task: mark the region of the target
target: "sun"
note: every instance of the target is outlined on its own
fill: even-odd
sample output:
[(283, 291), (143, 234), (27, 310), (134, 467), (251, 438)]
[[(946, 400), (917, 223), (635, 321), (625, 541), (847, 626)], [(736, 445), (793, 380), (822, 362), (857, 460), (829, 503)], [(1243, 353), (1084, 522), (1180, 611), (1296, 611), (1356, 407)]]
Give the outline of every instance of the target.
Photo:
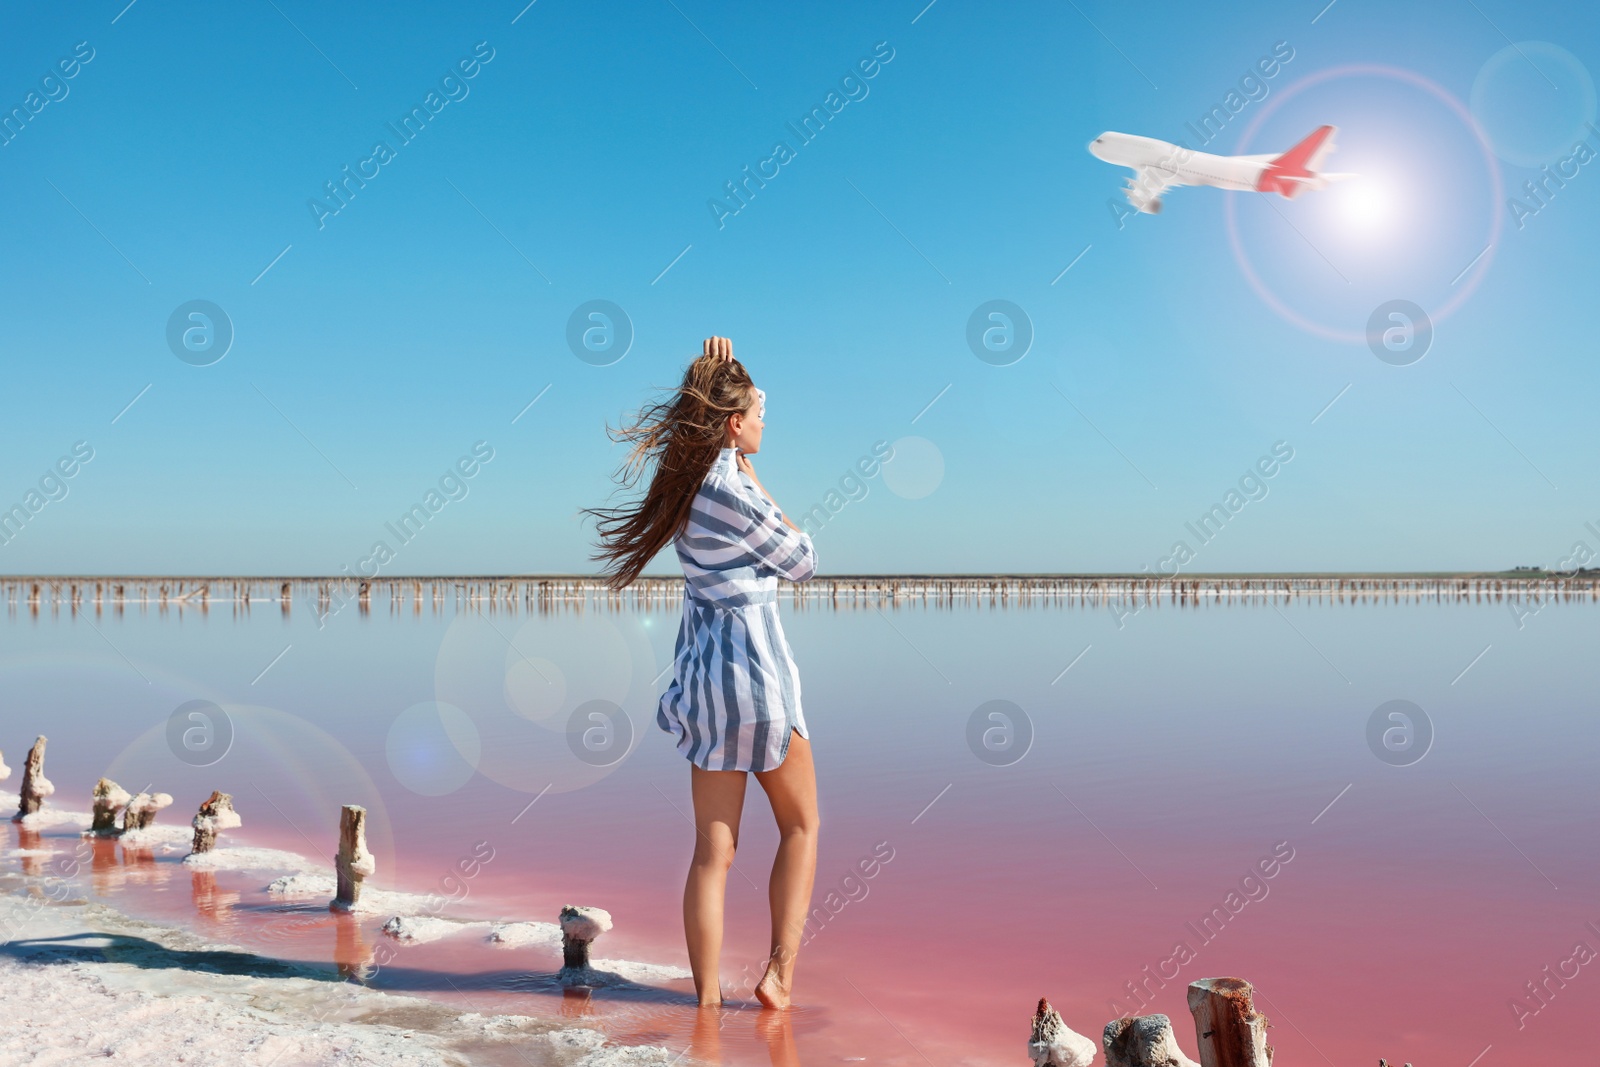
[(1343, 224), (1364, 235), (1382, 234), (1391, 228), (1396, 219), (1394, 198), (1391, 189), (1380, 177), (1363, 175), (1337, 186), (1336, 211)]

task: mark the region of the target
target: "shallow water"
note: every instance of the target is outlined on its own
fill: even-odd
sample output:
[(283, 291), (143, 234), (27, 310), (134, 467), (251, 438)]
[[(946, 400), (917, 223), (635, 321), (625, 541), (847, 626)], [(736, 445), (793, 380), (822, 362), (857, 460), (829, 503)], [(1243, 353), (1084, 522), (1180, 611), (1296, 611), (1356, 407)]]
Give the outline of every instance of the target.
[[(1170, 1014), (1183, 1049), (1197, 1051), (1183, 990), (1195, 978), (1237, 974), (1255, 983), (1279, 1062), (1531, 1063), (1582, 1048), (1600, 1002), (1600, 977), (1572, 959), (1578, 942), (1600, 951), (1596, 693), (1595, 603), (1553, 603), (1520, 619), (1506, 604), (1293, 602), (1151, 607), (1121, 620), (1106, 608), (781, 608), (802, 676), (824, 820), (812, 926), (799, 962), (796, 1010), (784, 1026), (750, 1007), (707, 1025), (684, 978), (580, 994), (558, 988), (559, 949), (493, 947), (478, 927), (432, 944), (400, 945), (379, 929), (393, 910), (335, 917), (318, 898), (270, 897), (263, 888), (286, 870), (191, 872), (175, 850), (94, 846), (85, 885), (130, 914), (172, 921), (270, 959), (292, 960), (472, 1010), (579, 1018), (616, 1036), (734, 1062), (1025, 1063), (1029, 1018), (1040, 995), (1091, 1038), (1120, 1012)], [(340, 804), (366, 805), (378, 887), (418, 894), (413, 914), (553, 922), (563, 903), (606, 907), (617, 925), (593, 946), (596, 957), (682, 966), (681, 885), (692, 843), (687, 766), (653, 721), (679, 618), (676, 607), (532, 615), (453, 604), (363, 615), (353, 605), (320, 622), (310, 603), (243, 610), (214, 600), (208, 609), (16, 610), (0, 623), (0, 739), (14, 791), (33, 734), (47, 733), (51, 807), (84, 810), (98, 776), (176, 796), (157, 823), (182, 825), (212, 788), (231, 792), (245, 823), (222, 843), (285, 849), (323, 866), (336, 847)], [(745, 1005), (766, 950), (766, 877), (776, 839), (761, 791), (752, 781), (729, 897), (723, 983)], [(1392, 699), (1412, 702), (1431, 725), (1432, 743), (1394, 750), (1368, 738), (1373, 713)], [(580, 759), (568, 737), (575, 710), (619, 704), (632, 727), (579, 718), (572, 732), (601, 746)], [(24, 842), (13, 825), (6, 847), (74, 848), (68, 826)], [(209, 720), (173, 716), (194, 700)], [(7, 856), (5, 866), (52, 860)]]

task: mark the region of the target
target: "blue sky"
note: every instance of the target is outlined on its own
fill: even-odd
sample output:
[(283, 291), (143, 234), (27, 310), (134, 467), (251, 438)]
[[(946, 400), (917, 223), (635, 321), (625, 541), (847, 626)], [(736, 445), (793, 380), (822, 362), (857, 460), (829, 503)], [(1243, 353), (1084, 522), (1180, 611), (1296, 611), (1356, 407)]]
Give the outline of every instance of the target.
[[(0, 189), (11, 208), (0, 298), (7, 405), (0, 431), (0, 507), (46, 499), (0, 549), (0, 573), (335, 573), (391, 543), (385, 574), (592, 572), (586, 507), (607, 503), (620, 453), (603, 431), (678, 377), (707, 334), (727, 334), (769, 397), (761, 479), (792, 515), (822, 503), (878, 441), (902, 442), (896, 457), (815, 533), (823, 572), (1139, 571), (1189, 543), (1187, 571), (1488, 568), (1558, 562), (1600, 517), (1592, 441), (1594, 245), (1600, 166), (1572, 155), (1594, 117), (1597, 14), (1552, 3), (1143, 5), (828, 4), (788, 10), (695, 2), (403, 5), (335, 10), (284, 0), (227, 6), (120, 0), (6, 17), (0, 110), (22, 109), (0, 151)], [(1123, 171), (1084, 147), (1106, 129), (1177, 140), (1276, 48), (1293, 56), (1247, 89), (1206, 151), (1280, 152), (1324, 122), (1340, 128), (1327, 168), (1360, 176), (1290, 200), (1195, 187), (1169, 191), (1161, 214), (1122, 217)], [(1426, 356), (1403, 367), (1381, 361), (1362, 339), (1369, 312), (1394, 298), (1439, 314)], [(978, 358), (966, 340), (973, 310), (994, 299), (1022, 307), (1034, 334), (1027, 355), (1002, 367)], [(168, 347), (168, 318), (191, 299), (220, 306), (235, 332), (225, 357), (196, 367)], [(623, 308), (634, 338), (622, 359), (579, 359), (567, 343), (569, 317), (592, 299)], [(1281, 441), (1294, 452), (1208, 543), (1186, 530)], [(408, 544), (386, 530), (480, 442), (493, 451)], [(794, 155), (721, 226), (709, 202), (782, 139)], [(382, 140), (393, 153), (334, 215), (309, 206)], [(1566, 183), (1519, 213), (1507, 200), (1565, 158)], [(787, 128), (833, 93), (838, 111), (808, 144)], [(390, 128), (433, 92), (436, 111), (409, 143)], [(80, 441), (94, 458), (51, 477)]]

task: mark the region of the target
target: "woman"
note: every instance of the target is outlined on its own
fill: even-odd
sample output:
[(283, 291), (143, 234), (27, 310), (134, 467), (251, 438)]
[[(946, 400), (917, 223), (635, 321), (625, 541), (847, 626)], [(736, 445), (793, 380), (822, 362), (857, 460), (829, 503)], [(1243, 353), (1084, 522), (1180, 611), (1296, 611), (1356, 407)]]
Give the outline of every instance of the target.
[(685, 576), (683, 612), (675, 648), (674, 676), (658, 704), (657, 725), (675, 736), (678, 750), (690, 761), (696, 842), (682, 900), (686, 939), (699, 1004), (703, 1008), (722, 1004), (719, 972), (726, 879), (737, 845), (747, 775), (753, 772), (768, 797), (781, 836), (769, 883), (772, 945), (764, 974), (753, 991), (764, 1006), (781, 1009), (790, 1005), (795, 959), (813, 887), (819, 822), (809, 733), (801, 709), (799, 675), (777, 615), (777, 578), (808, 581), (817, 569), (811, 537), (789, 520), (758, 480), (749, 457), (759, 451), (764, 424), (764, 396), (732, 353), (729, 338), (708, 338), (672, 398), (646, 409), (635, 424), (608, 435), (634, 443), (618, 479), (626, 487), (635, 483), (647, 457), (658, 463), (644, 498), (630, 509), (584, 509), (598, 517), (601, 548), (592, 558), (614, 565), (606, 583), (615, 590), (630, 584), (662, 547), (672, 540)]

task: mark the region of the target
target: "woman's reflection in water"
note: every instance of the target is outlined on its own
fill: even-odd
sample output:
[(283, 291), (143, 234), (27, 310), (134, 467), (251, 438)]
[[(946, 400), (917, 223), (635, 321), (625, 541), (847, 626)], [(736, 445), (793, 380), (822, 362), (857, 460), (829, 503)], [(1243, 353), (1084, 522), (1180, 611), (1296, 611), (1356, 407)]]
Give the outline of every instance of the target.
[[(765, 1044), (770, 1062), (774, 1067), (799, 1067), (800, 1062), (789, 1011), (761, 1008), (755, 1012), (754, 1026), (756, 1034)], [(722, 1064), (722, 1030), (748, 1015), (745, 1011), (724, 1006), (698, 1009), (688, 1051), (695, 1057), (707, 1063)]]

